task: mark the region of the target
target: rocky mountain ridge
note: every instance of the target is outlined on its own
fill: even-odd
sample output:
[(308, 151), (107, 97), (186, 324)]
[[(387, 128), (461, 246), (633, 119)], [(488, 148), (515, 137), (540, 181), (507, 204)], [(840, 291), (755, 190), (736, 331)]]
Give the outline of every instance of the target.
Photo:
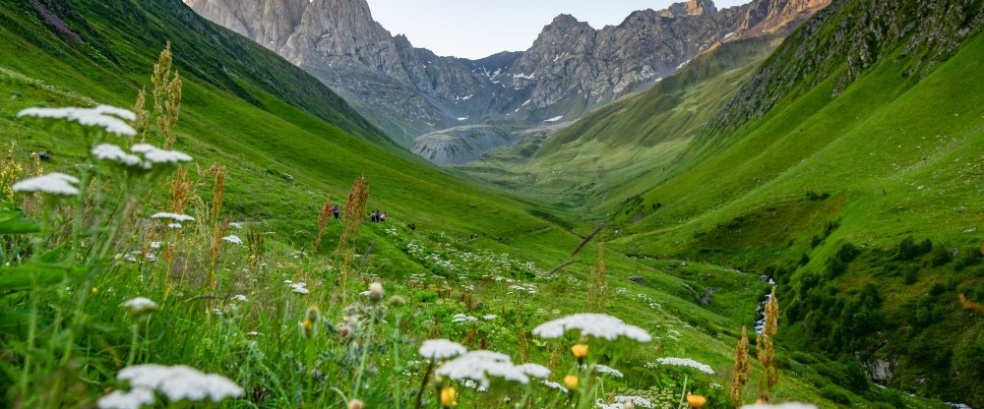
[(404, 35), (393, 36), (373, 19), (366, 0), (261, 0), (246, 2), (231, 0), (186, 0), (186, 4), (202, 15), (260, 43), (308, 71), (345, 97), (355, 108), (402, 145), (409, 146), (419, 135), (464, 125), (489, 124), (510, 131), (560, 120), (567, 121), (625, 94), (645, 88), (672, 73), (698, 53), (722, 41), (786, 27), (825, 6), (831, 0), (756, 0), (746, 5), (718, 10), (710, 0), (690, 0), (661, 11), (646, 10), (634, 12), (618, 25), (595, 29), (569, 15), (558, 16), (543, 30), (530, 49), (523, 52), (500, 53), (477, 61), (436, 55), (428, 50), (414, 47)]

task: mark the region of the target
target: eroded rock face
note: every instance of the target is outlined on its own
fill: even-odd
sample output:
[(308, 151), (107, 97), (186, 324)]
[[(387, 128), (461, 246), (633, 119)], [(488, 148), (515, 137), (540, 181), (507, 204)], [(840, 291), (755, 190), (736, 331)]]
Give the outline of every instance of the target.
[[(546, 26), (528, 51), (497, 54), (477, 61), (438, 56), (426, 49), (414, 48), (405, 36), (393, 36), (373, 19), (366, 0), (186, 0), (187, 4), (205, 17), (257, 41), (310, 72), (348, 100), (361, 113), (397, 141), (409, 147), (418, 136), (443, 129), (488, 122), (512, 129), (539, 125), (558, 118), (569, 121), (624, 94), (646, 88), (715, 43), (762, 32), (785, 23), (792, 13), (798, 16), (827, 4), (830, 0), (757, 0), (747, 5), (718, 10), (710, 0), (690, 0), (661, 11), (646, 10), (633, 13), (618, 25), (596, 29), (568, 15), (559, 16)], [(428, 150), (436, 158), (447, 158)]]
[(442, 165), (459, 165), (480, 159), (484, 153), (494, 149), (511, 145), (518, 141), (517, 137), (502, 129), (488, 125), (469, 125), (444, 130), (423, 135), (416, 139), (411, 146), (411, 151), (420, 156), (434, 163)]

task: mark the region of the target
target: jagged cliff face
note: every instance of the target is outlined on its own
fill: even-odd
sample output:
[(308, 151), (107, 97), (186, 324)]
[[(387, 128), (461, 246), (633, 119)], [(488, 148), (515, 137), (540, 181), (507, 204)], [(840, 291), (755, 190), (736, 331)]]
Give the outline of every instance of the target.
[(830, 0), (756, 0), (747, 5), (718, 10), (710, 0), (690, 0), (661, 11), (646, 10), (633, 13), (623, 23), (598, 30), (565, 14), (546, 25), (530, 49), (520, 53), (502, 53), (477, 61), (437, 56), (425, 49), (414, 48), (404, 36), (394, 36), (373, 20), (366, 0), (186, 0), (187, 4), (205, 17), (258, 41), (319, 78), (349, 100), (354, 107), (397, 141), (408, 147), (419, 135), (462, 125), (493, 124), (503, 129), (520, 129), (561, 120), (569, 121), (591, 109), (627, 93), (649, 86), (716, 42), (777, 29), (826, 5)]

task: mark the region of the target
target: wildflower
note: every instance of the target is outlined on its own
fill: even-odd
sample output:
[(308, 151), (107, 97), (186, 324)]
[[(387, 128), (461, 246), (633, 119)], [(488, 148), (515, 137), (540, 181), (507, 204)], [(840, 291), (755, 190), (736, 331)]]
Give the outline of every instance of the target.
[(119, 146), (112, 144), (101, 144), (94, 147), (90, 152), (96, 159), (115, 162), (125, 166), (132, 167), (138, 166), (147, 167), (141, 158), (135, 155), (127, 153)]
[(92, 287), (91, 292), (92, 295), (94, 295), (98, 294), (98, 290), (99, 291), (97, 287)]
[(406, 300), (404, 297), (398, 296), (394, 296), (389, 299), (388, 304), (391, 306), (398, 307), (406, 305)]
[(171, 403), (186, 399), (192, 401), (200, 401), (207, 398), (214, 402), (219, 402), (228, 397), (238, 397), (243, 395), (243, 389), (234, 382), (220, 375), (204, 373), (194, 368), (182, 365), (171, 367), (153, 364), (147, 364), (128, 367), (121, 370), (117, 375), (118, 379), (128, 381), (133, 389), (144, 389), (150, 391), (158, 391), (166, 396)]
[(457, 406), (457, 394), (454, 388), (449, 386), (441, 389), (440, 396), (442, 406), (446, 407)]
[(575, 375), (567, 375), (563, 380), (564, 384), (566, 388), (572, 390), (577, 388), (579, 383), (579, 378)]
[(785, 403), (777, 404), (772, 404), (758, 403), (749, 405), (745, 405), (740, 408), (745, 409), (818, 409), (815, 405), (805, 403), (793, 402), (789, 402)]
[(57, 172), (53, 172), (45, 175), (29, 178), (16, 183), (12, 187), (12, 192), (39, 192), (54, 195), (72, 196), (80, 193), (76, 185), (80, 183), (79, 179), (72, 176)]
[(463, 314), (459, 313), (460, 314), (455, 314), (452, 318), (452, 322), (455, 323), (465, 323), (476, 322), (477, 318)]
[(177, 164), (181, 162), (189, 162), (194, 159), (190, 156), (181, 152), (173, 150), (166, 150), (155, 147), (149, 144), (136, 144), (131, 149), (132, 152), (142, 153), (145, 159), (148, 164)]
[(230, 243), (238, 245), (242, 245), (243, 241), (237, 236), (233, 235), (229, 235), (222, 238), (222, 240)]
[(369, 285), (369, 296), (370, 300), (377, 302), (382, 300), (384, 293), (383, 287), (381, 283), (377, 282), (374, 282)]
[(293, 292), (304, 295), (309, 294), (310, 291), (306, 288), (306, 283), (301, 282), (303, 283), (288, 283)]
[(177, 222), (194, 221), (194, 217), (189, 216), (184, 214), (180, 214), (165, 212), (158, 212), (151, 216), (149, 216), (153, 219), (168, 219), (173, 220)]
[(250, 331), (246, 333), (246, 336), (252, 337), (256, 337), (262, 335), (262, 334), (256, 331)]
[(516, 366), (523, 373), (531, 377), (545, 379), (550, 376), (551, 371), (546, 367), (542, 365), (531, 363), (527, 363)]
[(568, 390), (564, 386), (559, 383), (551, 381), (543, 381), (544, 385), (550, 388), (559, 390), (563, 391), (567, 391)]
[(167, 226), (168, 228), (173, 229), (179, 229), (183, 227), (180, 223), (169, 223)]
[(299, 324), (301, 330), (302, 336), (306, 339), (310, 339), (314, 338), (317, 334), (316, 329), (312, 320), (306, 318), (301, 322)]
[(358, 399), (353, 399), (348, 403), (347, 408), (350, 409), (363, 409), (364, 405), (362, 401)]
[(601, 364), (597, 364), (593, 366), (595, 372), (601, 374), (605, 374), (613, 376), (617, 378), (623, 378), (624, 374), (618, 370)]
[(573, 329), (580, 330), (583, 336), (592, 336), (612, 340), (622, 336), (642, 342), (649, 342), (652, 338), (646, 331), (638, 327), (624, 323), (623, 321), (610, 315), (594, 313), (581, 313), (571, 315), (542, 324), (533, 329), (533, 334), (546, 338), (557, 338), (562, 336), (565, 331)]
[(643, 397), (630, 395), (618, 395), (614, 397), (614, 401), (622, 404), (624, 409), (628, 409), (632, 407), (652, 408), (655, 406), (650, 400)]
[(660, 358), (656, 361), (658, 364), (667, 365), (679, 366), (692, 368), (704, 373), (712, 375), (714, 374), (714, 372), (709, 365), (704, 364), (688, 358), (678, 358), (668, 357), (666, 358)]
[(579, 365), (583, 364), (584, 359), (588, 353), (588, 346), (585, 344), (575, 344), (571, 349), (573, 354), (578, 361)]
[(338, 333), (339, 337), (343, 340), (347, 340), (352, 337), (354, 331), (351, 326), (347, 325), (344, 325), (338, 329)]
[(425, 341), (424, 341), (418, 351), (423, 357), (435, 360), (442, 360), (458, 356), (467, 352), (467, 348), (458, 343), (444, 339), (430, 339)]
[(231, 300), (236, 301), (243, 302), (247, 302), (248, 300), (246, 296), (241, 294), (239, 294), (232, 297), (231, 296)]
[(500, 377), (506, 380), (527, 384), (529, 380), (528, 376), (511, 363), (511, 359), (506, 355), (486, 350), (468, 352), (454, 359), (447, 362), (434, 373), (440, 376), (444, 376), (458, 380), (472, 380), (478, 382), (482, 388), (488, 388), (490, 383), (488, 376)]
[(135, 388), (128, 392), (116, 390), (101, 398), (97, 402), (97, 407), (101, 409), (139, 409), (144, 405), (151, 405), (156, 401), (153, 390), (142, 388)]
[(487, 314), (482, 316), (482, 318), (488, 321), (491, 321), (496, 319), (497, 317), (497, 315), (493, 314)]
[(102, 105), (93, 108), (66, 107), (62, 108), (29, 108), (22, 110), (17, 114), (18, 118), (26, 116), (41, 118), (63, 119), (72, 122), (76, 122), (83, 126), (103, 128), (106, 132), (120, 136), (136, 136), (136, 131), (122, 120), (135, 120), (136, 116), (130, 111), (120, 108)]
[(122, 306), (129, 310), (130, 313), (135, 316), (139, 316), (148, 313), (158, 311), (160, 307), (153, 301), (144, 297), (135, 297), (123, 303)]
[(688, 393), (686, 399), (689, 405), (693, 408), (699, 409), (703, 407), (707, 402), (707, 398), (701, 395), (696, 395)]

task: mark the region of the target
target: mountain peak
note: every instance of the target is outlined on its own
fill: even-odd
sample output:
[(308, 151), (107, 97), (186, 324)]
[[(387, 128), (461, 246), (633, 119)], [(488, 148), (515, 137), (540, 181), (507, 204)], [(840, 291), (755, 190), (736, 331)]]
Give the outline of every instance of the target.
[(717, 12), (717, 9), (712, 0), (688, 0), (687, 2), (675, 3), (671, 5), (666, 9), (659, 12), (660, 17), (674, 18), (692, 16), (700, 16), (706, 14), (711, 14)]

